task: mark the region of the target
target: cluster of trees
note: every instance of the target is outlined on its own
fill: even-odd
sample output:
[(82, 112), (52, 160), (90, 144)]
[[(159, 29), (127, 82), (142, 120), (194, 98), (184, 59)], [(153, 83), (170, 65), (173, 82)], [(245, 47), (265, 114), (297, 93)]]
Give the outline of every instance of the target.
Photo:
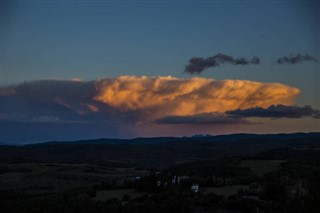
[[(153, 196), (145, 197), (135, 200), (130, 200), (127, 205), (135, 209), (143, 208), (148, 204), (149, 208), (155, 208), (154, 212), (160, 209), (166, 212), (171, 212), (167, 209), (171, 202), (171, 198), (179, 201), (177, 205), (182, 204), (185, 212), (198, 210), (211, 211), (215, 211), (219, 209), (223, 209), (229, 212), (256, 212), (260, 210), (263, 212), (320, 212), (320, 156), (312, 155), (291, 159), (281, 165), (279, 169), (267, 173), (262, 177), (255, 176), (250, 168), (241, 166), (241, 158), (225, 158), (217, 160), (191, 162), (168, 168), (157, 175), (153, 173), (141, 179), (135, 186), (136, 190), (153, 193)], [(198, 183), (202, 187), (222, 187), (226, 185), (239, 184), (246, 184), (251, 187), (245, 190), (241, 190), (236, 194), (226, 197), (211, 193), (207, 194), (199, 193), (192, 193), (189, 186), (193, 183)], [(186, 176), (191, 178), (184, 179), (178, 184), (172, 184), (172, 178)]]

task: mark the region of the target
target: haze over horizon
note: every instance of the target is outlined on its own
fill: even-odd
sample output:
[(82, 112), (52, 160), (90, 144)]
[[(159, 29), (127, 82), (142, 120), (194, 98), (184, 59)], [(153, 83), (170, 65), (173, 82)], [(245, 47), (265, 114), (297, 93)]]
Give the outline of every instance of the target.
[(99, 138), (122, 138), (172, 136), (189, 136), (197, 134), (267, 133), (320, 132), (320, 89), (319, 85), (320, 35), (320, 3), (316, 1), (256, 2), (230, 2), (190, 1), (186, 2), (102, 1), (1, 1), (1, 48), (0, 129), (2, 142), (40, 142), (54, 140), (73, 140)]

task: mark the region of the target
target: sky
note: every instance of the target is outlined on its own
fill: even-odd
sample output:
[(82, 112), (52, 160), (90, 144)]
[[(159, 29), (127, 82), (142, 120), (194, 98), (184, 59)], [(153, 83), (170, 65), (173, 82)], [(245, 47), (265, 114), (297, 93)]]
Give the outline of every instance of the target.
[(5, 1), (1, 2), (1, 23), (0, 124), (1, 142), (14, 143), (26, 143), (56, 140), (71, 140), (97, 138), (123, 138), (169, 136), (190, 136), (196, 134), (227, 134), (243, 132), (253, 133), (304, 132), (320, 131), (320, 101), (319, 70), (320, 50), (320, 3), (316, 1), (72, 1)]

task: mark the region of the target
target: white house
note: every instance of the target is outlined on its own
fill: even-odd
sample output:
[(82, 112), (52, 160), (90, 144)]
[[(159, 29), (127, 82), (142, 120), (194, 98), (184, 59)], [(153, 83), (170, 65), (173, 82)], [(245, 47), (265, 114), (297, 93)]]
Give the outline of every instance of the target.
[(198, 192), (199, 190), (199, 184), (192, 184), (191, 189), (192, 192)]

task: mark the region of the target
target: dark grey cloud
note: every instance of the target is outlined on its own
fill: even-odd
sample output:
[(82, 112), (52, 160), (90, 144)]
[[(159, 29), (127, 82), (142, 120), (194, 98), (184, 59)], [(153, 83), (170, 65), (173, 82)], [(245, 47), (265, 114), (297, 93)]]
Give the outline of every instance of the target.
[(2, 119), (13, 121), (30, 122), (67, 122), (74, 121), (74, 122), (86, 120), (96, 120), (98, 117), (91, 111), (90, 106), (94, 106), (104, 114), (106, 107), (100, 103), (93, 100), (92, 99), (96, 90), (95, 87), (94, 82), (82, 82), (58, 80), (43, 80), (39, 81), (35, 81), (27, 82), (14, 86), (4, 88), (0, 88), (2, 101), (2, 106), (1, 111), (2, 115)]
[(252, 117), (271, 118), (296, 118), (307, 117), (320, 118), (320, 114), (319, 110), (316, 110), (312, 108), (313, 107), (307, 105), (303, 107), (296, 106), (276, 105), (272, 105), (267, 108), (255, 107), (256, 108), (243, 109), (239, 109), (231, 111), (227, 111), (226, 113), (227, 115), (243, 117)]
[(205, 69), (217, 67), (225, 63), (235, 65), (243, 65), (256, 64), (260, 64), (260, 58), (256, 57), (252, 57), (251, 59), (241, 58), (235, 58), (231, 56), (224, 54), (220, 53), (213, 56), (207, 58), (199, 57), (194, 57), (189, 60), (189, 64), (185, 66), (185, 72), (191, 74), (198, 74), (202, 73)]
[(311, 61), (318, 62), (318, 60), (314, 57), (310, 55), (307, 54), (305, 55), (298, 54), (294, 56), (290, 55), (292, 56), (285, 56), (277, 59), (276, 63), (281, 65), (286, 64), (294, 64), (301, 63), (305, 61)]
[(267, 108), (256, 107), (252, 108), (244, 109), (240, 109), (229, 111), (224, 112), (226, 113), (206, 113), (184, 116), (166, 116), (156, 120), (156, 123), (161, 124), (205, 124), (220, 125), (245, 124), (259, 124), (248, 120), (248, 118), (254, 117), (267, 118), (293, 118), (312, 117), (320, 120), (320, 111), (314, 109), (310, 106), (307, 105), (303, 107), (296, 106), (276, 105), (272, 105)]
[(131, 117), (127, 117), (123, 118), (122, 114), (113, 108), (93, 99), (97, 92), (96, 81), (85, 82), (65, 80), (42, 80), (27, 82), (13, 86), (0, 88), (1, 104), (0, 110), (1, 136), (1, 140), (7, 142), (38, 142), (52, 140), (73, 140), (106, 137), (127, 137), (131, 135), (131, 131), (126, 125), (133, 122)]
[(241, 118), (236, 116), (231, 116), (227, 115), (224, 113), (201, 113), (203, 114), (199, 114), (184, 116), (166, 116), (157, 120), (156, 119), (156, 123), (161, 124), (215, 124), (219, 125), (244, 124), (254, 124), (254, 123)]

